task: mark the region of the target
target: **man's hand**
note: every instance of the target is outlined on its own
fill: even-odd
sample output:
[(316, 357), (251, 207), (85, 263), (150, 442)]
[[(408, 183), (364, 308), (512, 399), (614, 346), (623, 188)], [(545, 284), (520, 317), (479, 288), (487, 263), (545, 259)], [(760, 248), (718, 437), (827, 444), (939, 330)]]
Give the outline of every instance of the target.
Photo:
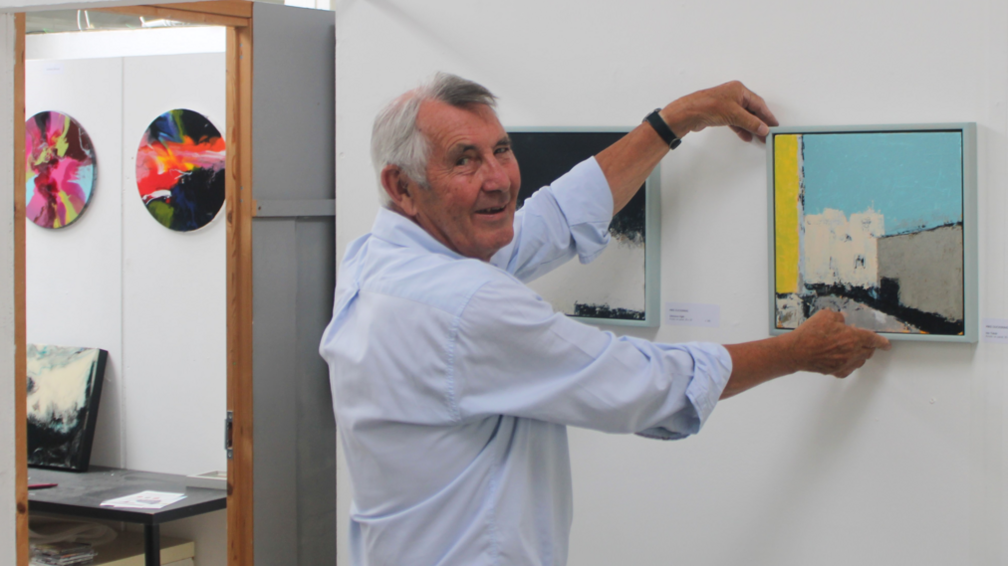
[[(662, 117), (676, 135), (681, 138), (690, 132), (698, 132), (708, 127), (729, 126), (743, 140), (749, 143), (755, 135), (764, 141), (770, 126), (777, 126), (778, 122), (761, 98), (736, 80), (710, 89), (699, 91), (676, 100), (660, 111)], [(614, 214), (619, 212), (634, 195), (657, 164), (669, 151), (668, 146), (649, 124), (643, 123), (621, 139), (597, 155), (596, 160), (605, 175), (613, 195)]]
[(777, 126), (779, 123), (762, 98), (748, 89), (740, 81), (733, 81), (708, 89), (699, 91), (683, 97), (667, 105), (660, 113), (675, 134), (681, 138), (690, 132), (698, 132), (708, 127), (729, 126), (743, 141), (750, 142), (755, 134), (762, 142), (769, 133), (769, 126)]
[(848, 326), (842, 313), (825, 310), (819, 311), (790, 334), (791, 342), (788, 353), (799, 371), (810, 371), (844, 378), (860, 367), (873, 355), (876, 349), (890, 350), (891, 344), (887, 339), (873, 332)]
[(842, 314), (826, 310), (818, 312), (793, 331), (787, 334), (763, 340), (725, 346), (732, 358), (733, 370), (721, 398), (727, 398), (774, 378), (800, 371), (808, 371), (843, 377), (850, 375), (854, 370), (864, 365), (877, 349), (889, 350), (891, 346), (887, 339), (875, 333), (846, 325)]

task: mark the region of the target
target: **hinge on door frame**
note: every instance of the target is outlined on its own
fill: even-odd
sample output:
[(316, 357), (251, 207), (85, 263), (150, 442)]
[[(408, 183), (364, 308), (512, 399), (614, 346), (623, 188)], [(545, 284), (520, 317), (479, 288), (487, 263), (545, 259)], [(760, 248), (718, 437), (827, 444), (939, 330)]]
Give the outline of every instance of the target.
[(225, 439), (224, 446), (226, 450), (226, 455), (229, 460), (233, 458), (233, 411), (228, 410), (225, 422)]

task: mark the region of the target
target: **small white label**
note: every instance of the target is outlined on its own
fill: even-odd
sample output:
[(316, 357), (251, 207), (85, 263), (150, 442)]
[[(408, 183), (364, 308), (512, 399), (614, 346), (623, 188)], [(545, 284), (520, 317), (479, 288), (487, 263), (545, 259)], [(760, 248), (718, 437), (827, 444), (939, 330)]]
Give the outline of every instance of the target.
[(1008, 344), (1008, 319), (999, 319), (985, 318), (983, 321), (983, 341), (987, 342)]
[(57, 75), (63, 73), (64, 67), (62, 62), (49, 62), (44, 64), (43, 70), (43, 74), (48, 75)]
[(670, 325), (702, 327), (719, 327), (720, 321), (720, 305), (684, 303), (677, 303), (667, 302), (665, 305), (665, 323)]

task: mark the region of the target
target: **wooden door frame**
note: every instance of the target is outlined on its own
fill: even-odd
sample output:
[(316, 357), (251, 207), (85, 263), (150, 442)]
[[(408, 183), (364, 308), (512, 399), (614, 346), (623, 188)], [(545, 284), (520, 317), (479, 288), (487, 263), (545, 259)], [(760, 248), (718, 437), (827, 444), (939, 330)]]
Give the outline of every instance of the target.
[[(252, 265), (252, 109), (253, 3), (246, 0), (211, 0), (203, 2), (106, 8), (101, 11), (163, 18), (186, 22), (227, 27), (226, 52), (226, 180), (225, 184), (227, 337), (227, 410), (232, 413), (233, 456), (228, 462), (227, 507), (227, 566), (250, 566), (254, 565), (253, 528)], [(17, 566), (29, 566), (27, 467), (27, 403), (26, 352), (25, 176), (25, 14), (19, 12), (15, 17), (14, 118), (15, 284), (15, 418), (17, 545)]]

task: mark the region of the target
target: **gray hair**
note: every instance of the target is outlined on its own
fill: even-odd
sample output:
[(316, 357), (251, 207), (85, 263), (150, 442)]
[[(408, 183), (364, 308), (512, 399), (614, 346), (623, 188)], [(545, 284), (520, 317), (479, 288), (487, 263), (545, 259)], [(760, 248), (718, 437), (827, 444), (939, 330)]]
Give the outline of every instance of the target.
[(371, 157), (378, 179), (379, 196), (382, 206), (389, 207), (391, 200), (381, 184), (381, 172), (388, 165), (394, 165), (423, 188), (429, 188), (426, 171), (430, 143), (418, 128), (416, 122), (421, 103), (428, 100), (436, 100), (458, 108), (465, 108), (475, 105), (484, 105), (496, 109), (496, 96), (483, 86), (452, 74), (439, 72), (430, 80), (397, 98), (380, 111), (374, 122), (371, 143)]

